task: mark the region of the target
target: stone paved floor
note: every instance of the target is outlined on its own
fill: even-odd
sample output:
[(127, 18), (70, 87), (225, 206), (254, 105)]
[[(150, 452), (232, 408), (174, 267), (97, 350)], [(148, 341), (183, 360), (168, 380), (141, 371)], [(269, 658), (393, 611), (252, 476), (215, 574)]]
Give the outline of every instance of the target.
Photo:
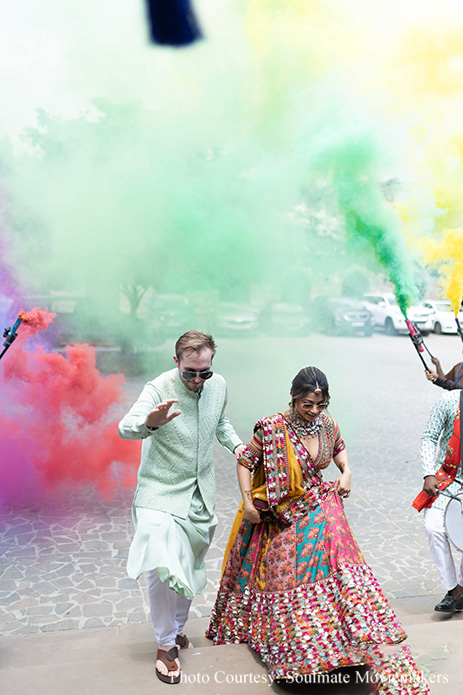
[(42, 631), (84, 628), (118, 624), (130, 621), (143, 621), (145, 616), (137, 584), (125, 576), (125, 563), (130, 531), (128, 509), (130, 502), (130, 491), (121, 492), (110, 504), (89, 496), (89, 491), (82, 491), (72, 497), (72, 502), (67, 508), (51, 506), (35, 510), (31, 509), (11, 514), (3, 521), (2, 546), (4, 550), (0, 566), (3, 571), (0, 577), (0, 602), (7, 606), (2, 618), (1, 633), (6, 634), (24, 634)]
[[(147, 601), (145, 580), (141, 580), (142, 594), (137, 582), (125, 576), (125, 564), (132, 531), (130, 512), (132, 491), (121, 489), (114, 500), (102, 501), (90, 490), (82, 490), (69, 496), (70, 504), (58, 508), (52, 500), (39, 509), (25, 509), (7, 514), (1, 525), (0, 602), (6, 607), (0, 618), (0, 632), (4, 635), (28, 634), (41, 631), (76, 629), (117, 625), (145, 621), (149, 610)], [(408, 511), (409, 494), (407, 489), (373, 499), (365, 490), (356, 494), (345, 504), (348, 517), (361, 548), (388, 596), (394, 598), (440, 593), (440, 586), (436, 572), (430, 562), (420, 518), (412, 511)], [(213, 543), (207, 556), (208, 584), (204, 595), (196, 598), (191, 612), (198, 617), (209, 613), (219, 581), (223, 552), (239, 498), (235, 477), (233, 458), (218, 447), (216, 453), (218, 490), (227, 490), (227, 495), (219, 494), (219, 522)], [(399, 507), (402, 512), (391, 515), (388, 510)], [(369, 489), (369, 481), (364, 479), (362, 487)]]
[[(101, 500), (91, 489), (70, 493), (66, 506), (56, 506), (55, 500), (50, 500), (38, 509), (8, 510), (0, 524), (0, 604), (5, 608), (0, 615), (0, 634), (5, 636), (50, 631), (121, 625), (145, 621), (149, 612), (144, 577), (139, 583), (126, 576), (125, 565), (132, 532), (130, 509), (133, 491), (121, 489), (112, 501)], [(191, 613), (199, 617), (209, 613), (220, 575), (220, 568), (229, 528), (237, 506), (238, 492), (234, 478), (234, 458), (218, 449), (217, 458), (225, 461), (218, 468), (219, 485), (224, 489), (232, 489), (234, 493), (230, 499), (222, 500), (219, 525), (207, 559), (209, 580), (206, 593), (195, 600)]]
[[(68, 491), (66, 506), (51, 497), (37, 509), (7, 510), (0, 521), (0, 603), (4, 609), (0, 617), (0, 632), (4, 636), (142, 623), (149, 618), (144, 579), (140, 591), (137, 582), (126, 577), (125, 564), (132, 531), (130, 516), (132, 490), (120, 489), (113, 501), (102, 500), (93, 490)], [(411, 412), (399, 389), (383, 398), (380, 387), (391, 377), (386, 365), (384, 375), (373, 384), (365, 384), (366, 395), (356, 398), (366, 427), (357, 429), (349, 447), (351, 461), (355, 462), (353, 495), (346, 503), (347, 514), (361, 548), (388, 596), (393, 599), (428, 596), (432, 608), (434, 597), (441, 593), (439, 580), (430, 560), (421, 519), (409, 505), (419, 488), (420, 472), (418, 455), (419, 435), (431, 404), (440, 394), (419, 377), (411, 377), (410, 402), (416, 403), (416, 411)], [(208, 583), (204, 596), (195, 598), (191, 614), (198, 617), (209, 614), (218, 585), (223, 552), (239, 498), (233, 456), (216, 446), (219, 526), (207, 557)], [(385, 338), (376, 336), (376, 342), (343, 343), (343, 349), (357, 350), (365, 345), (375, 361)], [(132, 403), (144, 382), (143, 377), (128, 381), (127, 403)], [(410, 362), (398, 366), (397, 383), (410, 377)], [(367, 358), (363, 355), (353, 367), (352, 382), (359, 378)], [(237, 428), (245, 439), (251, 421), (247, 413)], [(395, 350), (412, 350), (398, 339), (388, 343)], [(440, 355), (445, 348), (449, 354), (456, 344), (439, 342)], [(380, 404), (368, 421), (372, 401)], [(232, 340), (224, 346), (233, 354), (236, 350)], [(338, 409), (347, 411), (349, 405), (339, 402)], [(424, 394), (418, 404), (415, 392)], [(390, 432), (395, 429), (396, 435), (391, 442)], [(239, 382), (231, 379), (237, 392)], [(339, 343), (331, 349), (339, 351)]]

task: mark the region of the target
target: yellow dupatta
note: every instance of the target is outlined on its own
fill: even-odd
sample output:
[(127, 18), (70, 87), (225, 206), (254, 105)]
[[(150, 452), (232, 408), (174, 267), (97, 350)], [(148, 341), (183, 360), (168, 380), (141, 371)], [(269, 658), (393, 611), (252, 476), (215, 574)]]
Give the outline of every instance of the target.
[[(306, 490), (302, 487), (303, 481), (301, 468), (289, 438), (285, 424), (285, 433), (286, 447), (289, 469), (289, 477), (290, 487), (289, 492), (280, 502), (275, 508), (277, 513), (281, 513), (293, 499), (305, 494)], [(251, 482), (251, 489), (252, 497), (268, 502), (267, 490), (264, 463), (257, 468)], [(244, 504), (241, 500), (236, 514), (225, 551), (222, 567), (222, 576), (224, 571), (230, 552), (236, 538), (239, 528), (244, 517)]]

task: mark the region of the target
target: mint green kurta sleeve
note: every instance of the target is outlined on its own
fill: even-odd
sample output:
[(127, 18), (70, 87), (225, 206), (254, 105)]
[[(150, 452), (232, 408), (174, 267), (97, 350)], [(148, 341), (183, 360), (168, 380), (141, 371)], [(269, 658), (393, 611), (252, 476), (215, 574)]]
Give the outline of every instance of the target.
[(147, 415), (153, 410), (155, 406), (162, 402), (162, 398), (157, 388), (149, 381), (145, 386), (138, 399), (129, 411), (120, 422), (118, 427), (120, 436), (125, 439), (143, 439), (152, 435), (154, 433), (146, 427), (145, 422)]

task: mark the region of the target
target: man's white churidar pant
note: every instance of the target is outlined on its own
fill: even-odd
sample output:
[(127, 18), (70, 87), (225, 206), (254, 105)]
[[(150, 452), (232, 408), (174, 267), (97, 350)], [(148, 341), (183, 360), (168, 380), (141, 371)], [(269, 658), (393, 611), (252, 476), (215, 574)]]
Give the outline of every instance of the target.
[(148, 571), (150, 611), (156, 639), (159, 645), (175, 645), (175, 637), (183, 630), (193, 598), (199, 593), (203, 592), (207, 581), (204, 557), (212, 541), (217, 521), (215, 513), (208, 512), (197, 487), (193, 494), (187, 519), (183, 519), (162, 511), (145, 508), (136, 507), (136, 531), (130, 547), (127, 565), (128, 575), (137, 579), (143, 572)]
[(148, 584), (151, 619), (153, 626), (156, 640), (160, 646), (175, 645), (176, 636), (181, 633), (187, 620), (189, 611), (192, 601), (184, 596), (178, 594), (177, 592), (170, 588), (168, 582), (162, 582), (156, 569), (148, 572)]

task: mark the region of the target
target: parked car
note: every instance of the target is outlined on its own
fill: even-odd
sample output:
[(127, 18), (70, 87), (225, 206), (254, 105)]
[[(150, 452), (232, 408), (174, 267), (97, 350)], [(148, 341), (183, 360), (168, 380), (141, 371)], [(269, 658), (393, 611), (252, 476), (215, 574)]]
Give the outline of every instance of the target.
[(153, 318), (160, 322), (164, 335), (170, 337), (177, 337), (194, 327), (195, 323), (194, 311), (187, 298), (181, 295), (171, 295), (157, 294), (152, 298), (151, 311)]
[(334, 335), (347, 334), (362, 334), (366, 336), (371, 336), (374, 331), (374, 319), (371, 312), (367, 310), (359, 300), (353, 298), (343, 297), (326, 297), (322, 296), (314, 299), (311, 309), (313, 323), (313, 327), (323, 331)]
[[(386, 335), (394, 335), (400, 332), (408, 332), (404, 317), (393, 294), (391, 293), (369, 293), (364, 295), (363, 304), (372, 314), (377, 328), (385, 331)], [(407, 313), (408, 317), (417, 327), (423, 335), (428, 335), (432, 328), (431, 310), (420, 304), (411, 307)]]
[(281, 336), (288, 335), (294, 336), (301, 335), (307, 335), (310, 329), (310, 319), (301, 305), (286, 303), (275, 303), (269, 305), (263, 309), (260, 315), (260, 324), (262, 329), (268, 334)]
[(97, 348), (127, 351), (135, 351), (153, 347), (162, 344), (165, 339), (162, 327), (156, 319), (144, 320), (117, 310), (103, 310), (92, 305), (87, 299), (77, 301), (72, 312), (57, 312), (56, 317), (44, 333), (44, 337), (53, 347), (62, 348), (69, 344), (80, 344), (85, 343)]
[[(429, 299), (423, 301), (423, 306), (431, 310), (432, 314), (431, 315), (432, 329), (436, 334), (447, 333), (457, 334), (457, 329), (454, 312), (451, 303), (447, 300), (427, 300)], [(458, 316), (460, 324), (463, 322), (463, 311), (459, 311)]]
[(148, 341), (146, 333), (148, 329), (147, 322), (135, 317), (117, 310), (104, 310), (99, 307), (95, 307), (89, 300), (78, 302), (73, 313), (69, 316), (68, 323), (72, 328), (71, 343), (87, 343), (95, 347), (119, 349), (124, 351), (141, 349), (153, 343), (153, 336)]
[(162, 344), (166, 340), (162, 324), (153, 316), (142, 319), (113, 308), (106, 309), (94, 304), (92, 299), (78, 294), (54, 292), (56, 293), (27, 295), (21, 299), (26, 311), (37, 305), (54, 313), (55, 317), (45, 331), (39, 337), (54, 348), (63, 348), (68, 345), (85, 343), (97, 348), (112, 350), (141, 350)]
[(217, 305), (216, 316), (216, 325), (215, 332), (220, 336), (228, 336), (232, 337), (236, 336), (249, 337), (258, 333), (258, 312), (248, 305), (230, 302), (222, 302)]

